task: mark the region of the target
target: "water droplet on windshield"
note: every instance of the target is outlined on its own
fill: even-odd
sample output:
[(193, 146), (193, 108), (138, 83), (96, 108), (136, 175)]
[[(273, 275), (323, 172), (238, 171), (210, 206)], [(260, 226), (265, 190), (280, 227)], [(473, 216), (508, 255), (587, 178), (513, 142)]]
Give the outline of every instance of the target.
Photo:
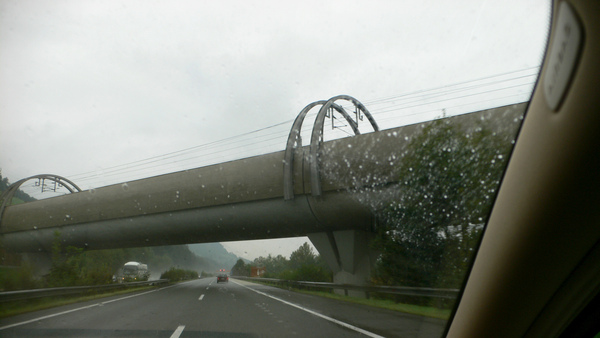
[(130, 188), (129, 187), (127, 183), (123, 183), (121, 186), (124, 191), (126, 191)]

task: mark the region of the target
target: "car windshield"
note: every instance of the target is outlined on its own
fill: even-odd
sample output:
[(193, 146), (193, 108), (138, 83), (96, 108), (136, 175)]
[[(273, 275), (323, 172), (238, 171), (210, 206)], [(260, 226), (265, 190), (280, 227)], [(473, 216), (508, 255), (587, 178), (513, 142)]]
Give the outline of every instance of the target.
[[(188, 334), (268, 336), (304, 335), (441, 336), (450, 319), (473, 260), (539, 73), (548, 35), (552, 3), (536, 1), (427, 1), (409, 2), (369, 1), (248, 2), (140, 1), (0, 1), (0, 166), (1, 170), (0, 251), (2, 258), (0, 293), (24, 289), (120, 284), (122, 273), (139, 273), (154, 289), (133, 292), (144, 306), (126, 306), (130, 298), (111, 294), (111, 303), (85, 300), (92, 309), (84, 320), (65, 313), (77, 306), (27, 314), (7, 313), (0, 321), (0, 334), (88, 336), (109, 334), (175, 336)], [(209, 311), (196, 304), (220, 304)], [(144, 267), (124, 265), (130, 261), (140, 262)], [(216, 285), (219, 278), (229, 278), (229, 282)]]

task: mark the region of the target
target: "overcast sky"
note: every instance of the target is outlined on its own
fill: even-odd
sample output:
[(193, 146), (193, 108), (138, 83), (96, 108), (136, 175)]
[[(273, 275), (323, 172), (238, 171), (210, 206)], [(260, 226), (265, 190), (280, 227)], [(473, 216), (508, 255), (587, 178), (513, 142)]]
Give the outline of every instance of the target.
[[(549, 15), (548, 3), (539, 0), (485, 1), (255, 1), (88, 1), (0, 0), (0, 169), (12, 181), (44, 172), (64, 176), (87, 189), (283, 149), (295, 115), (307, 104), (341, 94), (351, 95), (364, 103), (384, 129), (434, 118), (444, 113), (452, 115), (526, 100), (533, 84), (545, 45)], [(227, 244), (228, 249), (249, 259), (270, 253), (287, 255), (308, 239), (300, 238), (295, 240)], [(325, 133), (328, 138), (339, 137), (348, 132), (340, 128)]]

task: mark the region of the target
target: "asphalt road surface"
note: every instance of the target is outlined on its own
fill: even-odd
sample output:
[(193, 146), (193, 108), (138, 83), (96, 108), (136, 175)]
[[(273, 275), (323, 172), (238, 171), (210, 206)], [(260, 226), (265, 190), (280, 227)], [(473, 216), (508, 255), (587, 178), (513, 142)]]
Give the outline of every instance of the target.
[(143, 292), (117, 296), (29, 313), (0, 320), (0, 337), (29, 337), (33, 336), (54, 337), (292, 337), (440, 337), (444, 328), (444, 321), (313, 296), (233, 279), (228, 283), (217, 283), (215, 278), (206, 278)]

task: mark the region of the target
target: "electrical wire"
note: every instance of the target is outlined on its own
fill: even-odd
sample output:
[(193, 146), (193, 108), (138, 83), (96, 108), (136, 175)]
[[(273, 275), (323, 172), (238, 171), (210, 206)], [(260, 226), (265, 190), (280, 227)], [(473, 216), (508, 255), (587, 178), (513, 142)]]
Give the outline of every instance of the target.
[[(196, 167), (218, 163), (217, 161), (238, 159), (240, 155), (244, 157), (257, 155), (263, 151), (275, 151), (283, 149), (292, 120), (288, 120), (245, 133), (198, 145), (106, 168), (100, 171), (96, 170), (70, 175), (71, 179), (92, 184), (100, 179), (105, 180), (111, 177), (119, 179), (136, 177), (141, 178), (141, 174), (156, 173), (163, 173), (167, 170), (177, 169), (182, 170), (183, 164)], [(410, 117), (427, 116), (440, 111), (439, 109), (426, 108), (437, 104), (468, 98), (472, 98), (493, 93), (521, 88), (526, 89), (530, 92), (535, 81), (516, 84), (510, 84), (530, 77), (537, 77), (537, 72), (530, 74), (521, 74), (528, 71), (540, 69), (536, 66), (515, 71), (507, 72), (480, 78), (422, 90), (370, 100), (362, 102), (369, 110), (373, 116), (379, 116), (378, 123), (388, 124), (388, 122), (405, 120)], [(445, 107), (449, 110), (456, 108), (475, 105), (492, 100), (501, 100), (526, 95), (525, 92)], [(334, 128), (333, 133), (350, 135), (354, 135), (343, 128)], [(303, 128), (301, 135), (304, 139), (310, 132), (310, 128)], [(412, 109), (413, 112), (390, 116), (386, 115)], [(316, 113), (309, 112), (304, 123), (315, 117)], [(352, 104), (341, 105), (346, 109), (354, 109)], [(511, 78), (503, 79), (501, 78), (512, 74)], [(499, 87), (492, 88), (496, 85), (504, 85)], [(414, 112), (418, 108), (422, 108), (418, 112)]]

